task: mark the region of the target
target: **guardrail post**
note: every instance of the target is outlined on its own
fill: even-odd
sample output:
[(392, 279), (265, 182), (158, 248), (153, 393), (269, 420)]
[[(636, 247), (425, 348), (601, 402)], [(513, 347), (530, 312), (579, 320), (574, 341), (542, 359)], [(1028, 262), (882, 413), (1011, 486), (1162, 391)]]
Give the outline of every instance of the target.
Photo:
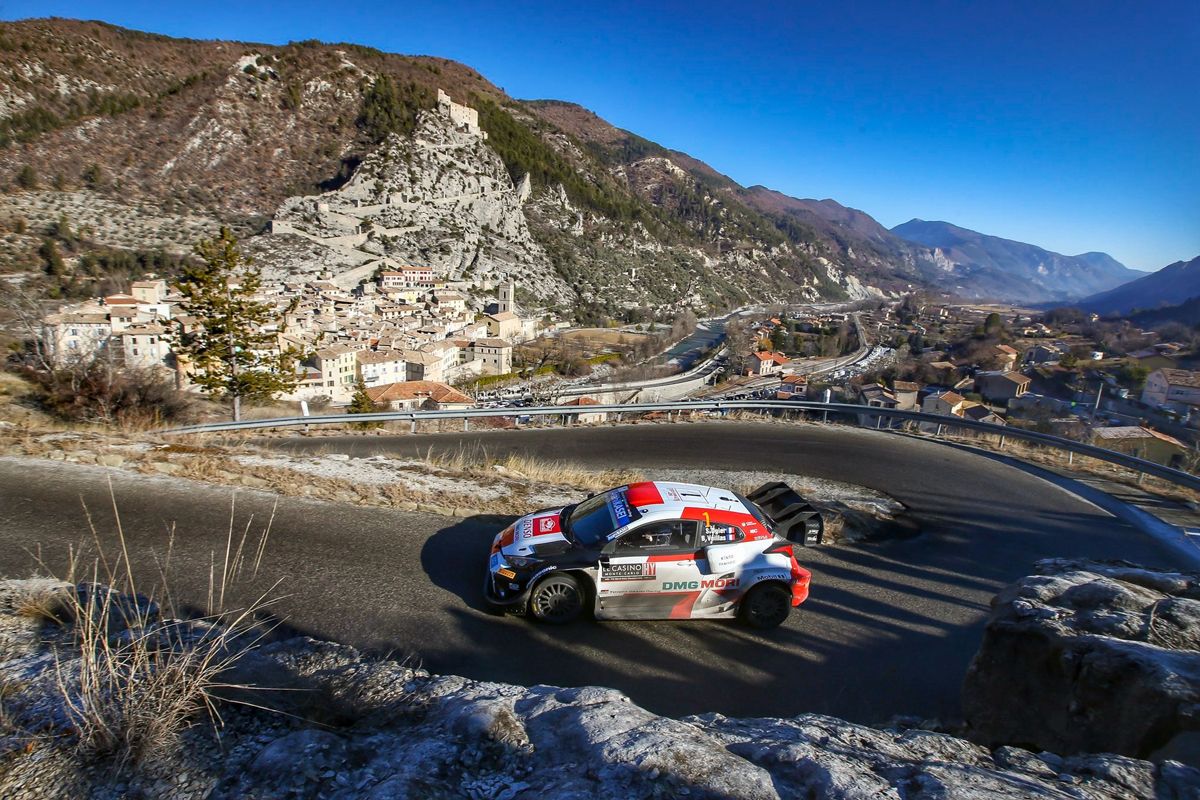
[(1068, 450), (1068, 466), (1073, 465), (1073, 455), (1074, 455), (1073, 451)]
[(415, 417), (410, 417), (410, 434), (416, 435), (417, 429), (417, 421)]
[(935, 433), (935, 438), (941, 437), (944, 427), (942, 423), (938, 423)]
[(1006, 439), (1005, 435), (1001, 434), (998, 447), (1002, 450), (1005, 447)]
[(465, 416), (463, 419), (463, 432), (469, 432), (469, 426), (470, 418)]
[(1141, 486), (1145, 478), (1145, 472), (1138, 472), (1136, 483)]

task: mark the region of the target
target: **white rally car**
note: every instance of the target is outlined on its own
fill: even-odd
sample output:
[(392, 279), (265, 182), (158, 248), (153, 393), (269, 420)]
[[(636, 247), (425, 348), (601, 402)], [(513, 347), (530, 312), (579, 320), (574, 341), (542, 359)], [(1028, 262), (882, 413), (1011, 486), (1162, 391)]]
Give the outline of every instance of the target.
[(671, 482), (641, 482), (598, 493), (575, 505), (530, 513), (496, 535), (492, 545), (484, 591), (491, 604), (553, 623), (570, 622), (590, 606), (598, 619), (670, 619), (739, 617), (753, 627), (770, 628), (779, 625), (808, 596), (810, 575), (796, 560), (792, 543), (819, 544), (822, 531), (820, 515), (785, 484), (766, 484), (746, 498), (726, 489)]

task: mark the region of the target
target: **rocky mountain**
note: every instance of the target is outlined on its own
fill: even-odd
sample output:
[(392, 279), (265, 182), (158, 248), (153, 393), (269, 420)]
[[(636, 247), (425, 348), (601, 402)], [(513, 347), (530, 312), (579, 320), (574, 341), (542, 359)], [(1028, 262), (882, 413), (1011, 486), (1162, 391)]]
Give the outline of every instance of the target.
[(1188, 261), (1179, 261), (1113, 289), (1086, 297), (1074, 305), (1101, 314), (1128, 314), (1138, 309), (1161, 311), (1169, 317), (1169, 308), (1200, 296), (1200, 255)]
[(443, 59), (390, 54), (355, 45), (303, 41), (282, 45), (172, 39), (95, 22), (49, 19), (0, 24), (0, 230), (0, 272), (37, 271), (40, 240), (65, 218), (84, 238), (101, 246), (186, 252), (197, 238), (231, 224), (267, 272), (277, 277), (325, 276), (351, 285), (389, 262), (428, 263), (452, 277), (461, 291), (484, 293), (497, 278), (515, 278), (521, 303), (591, 319), (626, 316), (633, 307), (728, 307), (748, 302), (857, 298), (923, 287), (966, 296), (1032, 300), (1075, 296), (1116, 284), (1085, 280), (1086, 292), (1045, 277), (1032, 284), (987, 265), (955, 262), (945, 251), (896, 236), (867, 215), (829, 200), (798, 200), (760, 186), (743, 187), (695, 158), (624, 131), (571, 102), (515, 100), (467, 66)]
[(949, 272), (985, 295), (1031, 303), (1068, 301), (1113, 288), (1144, 275), (1124, 266), (1106, 254), (1091, 252), (1076, 256), (1065, 256), (1033, 245), (984, 234), (943, 222), (914, 219), (890, 229), (892, 233), (907, 240), (933, 249), (938, 259), (948, 263)]
[[(615, 159), (557, 125), (541, 104), (515, 101), (466, 66), (441, 59), (388, 54), (355, 45), (296, 42), (283, 46), (171, 39), (92, 22), (52, 19), (0, 24), (0, 179), (9, 185), (0, 198), (0, 221), (8, 221), (8, 271), (32, 264), (40, 237), (64, 217), (99, 244), (185, 251), (196, 237), (232, 223), (268, 272), (353, 279), (382, 258), (432, 264), (467, 283), (501, 276), (517, 278), (527, 304), (574, 311), (580, 316), (619, 315), (632, 306), (729, 306), (754, 300), (860, 297), (876, 292), (855, 277), (854, 265), (808, 230), (787, 229), (742, 203), (718, 197), (667, 159)], [(467, 113), (478, 114), (473, 135), (463, 123)], [(455, 101), (452, 107), (438, 103), (439, 89)], [(373, 213), (345, 213), (365, 204)]]

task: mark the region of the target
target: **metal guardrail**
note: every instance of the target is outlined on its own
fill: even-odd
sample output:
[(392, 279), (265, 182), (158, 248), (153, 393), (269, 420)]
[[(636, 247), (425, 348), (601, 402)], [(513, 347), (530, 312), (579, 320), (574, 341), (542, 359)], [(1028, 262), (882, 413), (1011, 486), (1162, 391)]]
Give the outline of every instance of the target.
[(801, 412), (820, 414), (826, 419), (831, 415), (893, 419), (936, 425), (938, 435), (945, 428), (967, 429), (1013, 439), (1023, 440), (1100, 460), (1163, 479), (1175, 484), (1200, 491), (1200, 478), (1189, 473), (1122, 453), (1043, 433), (956, 417), (858, 405), (809, 401), (718, 400), (714, 401), (686, 401), (619, 405), (555, 406), (513, 409), (477, 408), (457, 410), (406, 411), (279, 418), (201, 424), (161, 431), (169, 435), (191, 434), (336, 424), (407, 421), (415, 428), (418, 421), (426, 420), (463, 419), (465, 428), (472, 418), (576, 416), (582, 414), (602, 414), (631, 415), (659, 412), (725, 412), (735, 410)]

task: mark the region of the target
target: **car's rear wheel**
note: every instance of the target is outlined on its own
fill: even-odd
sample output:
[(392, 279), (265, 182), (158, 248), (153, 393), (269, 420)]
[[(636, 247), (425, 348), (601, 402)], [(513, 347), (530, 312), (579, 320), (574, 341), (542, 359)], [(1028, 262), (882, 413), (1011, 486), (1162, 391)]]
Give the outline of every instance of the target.
[(740, 617), (747, 625), (759, 629), (768, 629), (778, 627), (786, 620), (791, 610), (791, 593), (779, 583), (765, 583), (751, 588), (742, 601), (740, 609)]
[(529, 601), (529, 609), (532, 616), (541, 621), (552, 624), (566, 624), (578, 618), (585, 607), (586, 597), (584, 590), (577, 580), (570, 575), (560, 574), (547, 577), (534, 588)]

